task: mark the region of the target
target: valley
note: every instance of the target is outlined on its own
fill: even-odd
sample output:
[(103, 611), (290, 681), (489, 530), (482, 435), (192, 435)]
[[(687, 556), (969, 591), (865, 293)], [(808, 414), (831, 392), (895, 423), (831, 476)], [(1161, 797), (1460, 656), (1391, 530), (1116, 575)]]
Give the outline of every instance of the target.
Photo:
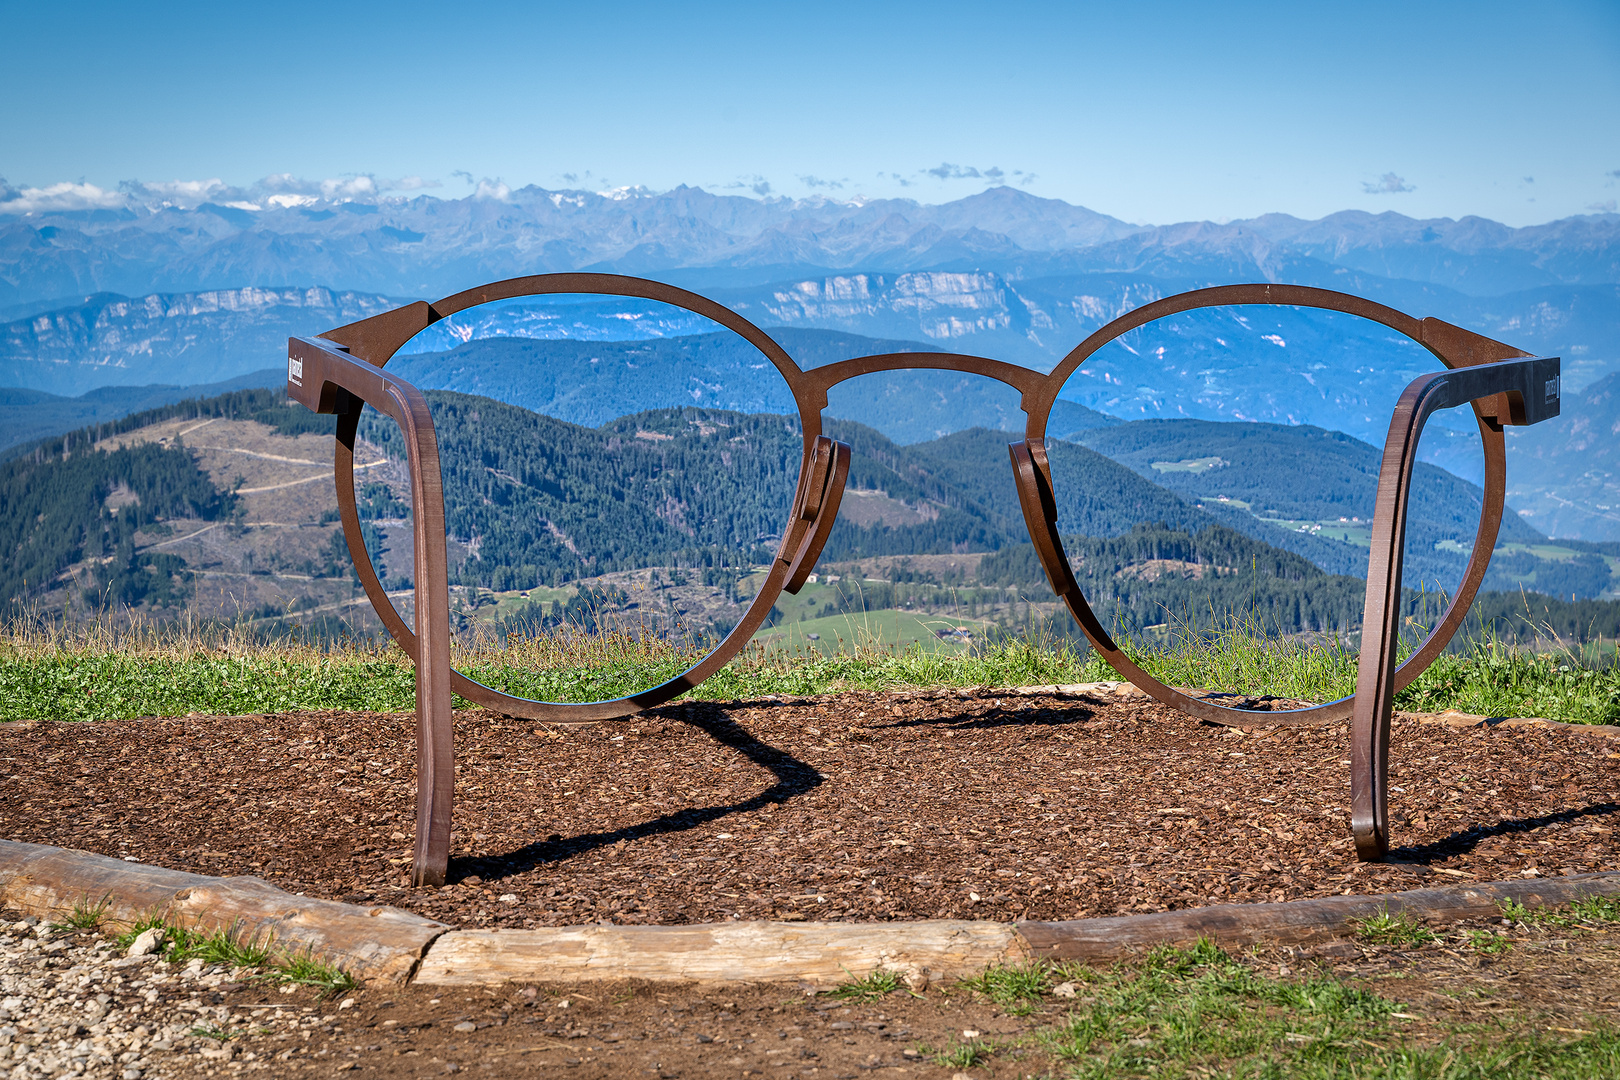
[[(462, 638), (518, 641), (571, 627), (661, 641), (685, 655), (730, 631), (757, 590), (776, 538), (773, 509), (790, 495), (799, 439), (784, 417), (698, 408), (627, 415), (591, 429), (471, 395), (432, 390), (445, 472), (456, 627)], [(1366, 548), (1362, 525), (1279, 513), (1320, 513), (1319, 496), (1281, 483), (1278, 462), (1303, 463), (1306, 476), (1341, 475), (1332, 509), (1364, 510), (1355, 499), (1375, 450), (1327, 431), (1154, 420), (1096, 428), (1089, 438), (1120, 461), (1078, 443), (1054, 442), (1050, 449), (1059, 492), (1073, 492), (1060, 517), (1073, 570), (1098, 614), (1121, 636), (1211, 632), (1236, 614), (1275, 634), (1354, 640), (1360, 625), (1361, 578), (1322, 567)], [(248, 390), (135, 415), (53, 464), (42, 445), (3, 467), (10, 483), (144, 449), (182, 455), (221, 502), (218, 509), (131, 521), (127, 550), (117, 546), (118, 517), (141, 507), (136, 485), (98, 479), (100, 529), (113, 532), (57, 567), (47, 588), (13, 586), (13, 600), (40, 614), (215, 620), (272, 632), (367, 637), (380, 629), (350, 569), (332, 492), (330, 420), (289, 405), (276, 392)], [(754, 642), (765, 649), (833, 651), (842, 640), (959, 652), (1009, 636), (1077, 637), (1029, 547), (1005, 465), (1006, 434), (979, 428), (908, 446), (854, 421), (828, 420), (828, 430), (855, 448), (848, 491), (814, 580), (795, 596), (784, 594)], [(1620, 550), (1544, 538), (1522, 524), (1506, 530), (1493, 562), (1481, 611), (1507, 626), (1520, 586), (1554, 606), (1541, 614), (1575, 636), (1615, 634)], [(385, 425), (367, 421), (355, 453), (367, 547), (396, 609), (412, 618), (409, 482), (395, 434)], [(1436, 575), (1460, 569), (1473, 529), (1465, 514), (1434, 512), (1414, 554)], [(1430, 479), (1433, 508), (1452, 508), (1471, 486), (1436, 469)], [(107, 590), (130, 575), (143, 583), (125, 612)], [(749, 455), (720, 460), (740, 439), (753, 443)], [(1410, 593), (1414, 614), (1434, 601)], [(1215, 494), (1213, 481), (1250, 499)]]

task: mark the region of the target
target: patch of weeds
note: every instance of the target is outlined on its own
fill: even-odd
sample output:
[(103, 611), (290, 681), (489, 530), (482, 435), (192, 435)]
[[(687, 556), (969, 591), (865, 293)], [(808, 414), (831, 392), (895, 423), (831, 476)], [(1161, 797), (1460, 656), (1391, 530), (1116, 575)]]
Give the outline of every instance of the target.
[(1571, 915), (1583, 921), (1602, 922), (1620, 921), (1620, 897), (1594, 895), (1574, 902), (1567, 909)]
[(195, 1025), (189, 1032), (191, 1036), (211, 1039), (223, 1042), (231, 1039), (240, 1033), (213, 1024)]
[(357, 983), (351, 975), (334, 966), (316, 959), (306, 952), (292, 953), (277, 952), (269, 939), (243, 938), (236, 927), (206, 934), (176, 926), (156, 917), (149, 916), (139, 920), (127, 931), (114, 939), (121, 948), (127, 948), (141, 932), (155, 927), (165, 934), (159, 957), (170, 963), (184, 963), (198, 958), (207, 964), (220, 964), (235, 968), (258, 969), (258, 978), (274, 983), (304, 985), (319, 989), (322, 997), (331, 997), (353, 988)]
[(989, 1044), (975, 1040), (968, 1040), (943, 1049), (937, 1049), (927, 1045), (918, 1045), (918, 1052), (925, 1058), (944, 1068), (967, 1069), (987, 1064), (995, 1049)]
[(961, 981), (959, 985), (982, 995), (1001, 1007), (1010, 1015), (1028, 1015), (1034, 1012), (1052, 985), (1050, 968), (1042, 965), (998, 965), (988, 968), (978, 976)]
[(1489, 931), (1471, 930), (1467, 933), (1469, 946), (1476, 952), (1489, 955), (1495, 955), (1505, 953), (1512, 949), (1512, 943), (1508, 938)]
[(63, 929), (94, 930), (99, 927), (108, 907), (108, 900), (104, 898), (92, 906), (86, 899), (76, 902), (72, 910), (61, 923), (52, 924)]
[(1088, 985), (1093, 999), (1038, 1037), (1050, 1052), (1067, 1064), (1069, 1080), (1113, 1080), (1118, 1077), (1241, 1077), (1251, 1080), (1512, 1080), (1522, 1077), (1587, 1080), (1620, 1075), (1620, 1030), (1605, 1026), (1565, 1041), (1542, 1032), (1517, 1036), (1453, 1029), (1439, 1042), (1416, 1043), (1391, 1019), (1400, 1005), (1331, 977), (1318, 976), (1289, 980), (1264, 977), (1205, 941), (1190, 949), (1158, 949), (1138, 966), (1117, 966)]
[(1355, 922), (1358, 937), (1364, 941), (1373, 944), (1407, 948), (1418, 947), (1440, 941), (1442, 937), (1402, 912), (1392, 914), (1386, 910), (1376, 915)]
[(305, 952), (286, 958), (284, 962), (271, 976), (275, 982), (304, 985), (319, 989), (323, 998), (334, 997), (357, 986), (356, 980), (348, 973), (331, 965), (316, 960)]
[[(1361, 1040), (1382, 1031), (1394, 1004), (1332, 978), (1316, 977), (1285, 981), (1264, 978), (1206, 940), (1190, 948), (1158, 948), (1136, 968), (1117, 967), (1088, 986), (1092, 998), (1040, 1038), (1052, 1054), (1071, 1065), (1073, 1077), (1160, 1076), (1205, 1075), (1213, 1067), (1236, 1060), (1270, 1062), (1276, 1066), (1342, 1052), (1350, 1062)], [(1260, 1075), (1292, 1076), (1309, 1074), (1275, 1066)]]
[(891, 970), (880, 968), (861, 978), (852, 977), (831, 991), (831, 996), (843, 1000), (866, 1003), (874, 1002), (901, 988), (902, 982), (899, 974)]

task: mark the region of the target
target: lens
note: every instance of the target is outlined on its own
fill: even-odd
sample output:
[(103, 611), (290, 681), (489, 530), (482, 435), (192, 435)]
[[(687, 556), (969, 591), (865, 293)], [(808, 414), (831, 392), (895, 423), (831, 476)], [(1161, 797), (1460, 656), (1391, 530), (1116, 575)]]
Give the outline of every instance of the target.
[[(1117, 638), (1170, 657), (1163, 681), (1247, 696), (1274, 694), (1304, 701), (1326, 701), (1354, 692), (1353, 652), (1359, 645), (1372, 520), (1383, 445), (1397, 400), (1410, 379), (1443, 366), (1414, 340), (1362, 317), (1307, 308), (1245, 305), (1201, 308), (1169, 315), (1121, 335), (1095, 352), (1064, 382), (1046, 439), (1064, 544), (1078, 582), (1095, 613)], [(1408, 514), (1403, 581), (1408, 644), (1424, 637), (1461, 581), (1481, 515), (1482, 491), (1472, 480), (1428, 463), (1417, 466)], [(1476, 480), (1483, 452), (1471, 409), (1437, 415), (1421, 442), (1425, 459), (1472, 462)], [(1504, 522), (1504, 539), (1522, 524)]]
[(1056, 612), (1056, 600), (1043, 585), (1036, 595), (1006, 585), (996, 555), (1026, 538), (1008, 457), (1007, 443), (1020, 437), (1025, 423), (1018, 391), (980, 375), (922, 369), (873, 373), (832, 386), (822, 420), (824, 434), (851, 446), (851, 463), (836, 522), (824, 548), (815, 580), (777, 600), (772, 622), (755, 639), (770, 649), (878, 652), (913, 649), (958, 655), (1024, 633)]
[[(804, 441), (786, 378), (767, 356), (734, 330), (677, 305), (634, 297), (568, 293), (501, 300), (460, 311), (415, 336), (387, 366), (423, 391), (433, 417), (443, 481), (456, 667), (471, 678), (514, 696), (550, 702), (608, 701), (659, 686), (698, 662), (740, 622), (788, 523)], [(411, 508), (403, 441), (391, 420), (367, 413), (360, 437), (385, 463), (355, 477), (364, 530), (384, 548), (373, 564), (408, 626)]]

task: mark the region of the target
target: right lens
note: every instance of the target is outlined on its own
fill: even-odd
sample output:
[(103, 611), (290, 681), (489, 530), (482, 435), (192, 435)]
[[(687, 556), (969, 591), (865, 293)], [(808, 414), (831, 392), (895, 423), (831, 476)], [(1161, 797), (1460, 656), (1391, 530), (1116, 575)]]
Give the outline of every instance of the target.
[[(512, 696), (549, 702), (591, 702), (634, 695), (662, 684), (701, 660), (741, 621), (787, 526), (803, 452), (803, 436), (786, 379), (769, 357), (728, 327), (672, 303), (619, 295), (554, 294), (496, 301), (462, 310), (417, 335), (394, 356), (387, 368), (422, 390), (432, 411), (444, 490), (457, 667), (471, 678)], [(409, 572), (395, 552), (409, 550), (412, 511), (403, 442), (390, 420), (363, 420), (360, 436), (387, 461), (355, 479), (364, 523), (386, 539), (384, 583), (409, 626)]]
[[(1409, 380), (1443, 365), (1416, 341), (1366, 317), (1309, 308), (1259, 304), (1200, 307), (1164, 316), (1123, 334), (1097, 350), (1063, 385), (1046, 441), (1067, 557), (1093, 610), (1111, 633), (1154, 649), (1184, 650), (1210, 688), (1250, 697), (1276, 693), (1284, 679), (1306, 700), (1328, 700), (1353, 691), (1349, 664), (1319, 664), (1320, 682), (1303, 685), (1288, 666), (1309, 645), (1352, 651), (1359, 645), (1372, 520), (1384, 439), (1399, 396)], [(1404, 571), (1409, 645), (1425, 637), (1462, 581), (1484, 505), (1480, 488), (1433, 465), (1419, 464), (1409, 505)], [(1482, 449), (1471, 411), (1463, 408), (1438, 417), (1425, 441), (1481, 458)], [(1124, 422), (1064, 431), (1061, 409), (1067, 402), (1088, 405)], [(1277, 663), (1236, 664), (1239, 655), (1272, 657)]]

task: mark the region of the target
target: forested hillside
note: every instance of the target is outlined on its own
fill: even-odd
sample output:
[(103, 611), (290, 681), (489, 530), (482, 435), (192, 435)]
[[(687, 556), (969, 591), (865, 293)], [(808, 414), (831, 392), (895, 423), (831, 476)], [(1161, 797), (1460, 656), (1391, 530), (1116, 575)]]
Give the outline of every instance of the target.
[[(1194, 533), (1160, 524), (1139, 524), (1128, 533), (1113, 538), (1065, 536), (1065, 542), (1078, 584), (1099, 617), (1117, 633), (1128, 634), (1156, 625), (1201, 632), (1227, 626), (1232, 617), (1251, 620), (1272, 633), (1345, 632), (1359, 628), (1365, 588), (1362, 578), (1327, 574), (1301, 557), (1275, 548), (1217, 524)], [(986, 558), (979, 566), (980, 581), (1016, 587), (1037, 598), (1051, 591), (1031, 544), (1014, 545)]]
[(0, 549), (6, 556), (0, 563), (0, 595), (13, 603), (49, 589), (66, 568), (86, 558), (104, 560), (96, 568), (95, 601), (132, 606), (146, 602), (170, 607), (184, 600), (186, 576), (183, 561), (171, 555), (135, 552), (133, 537), (138, 528), (183, 517), (213, 521), (230, 512), (233, 497), (216, 489), (181, 442), (168, 446), (147, 444), (110, 451), (96, 450), (83, 438), (68, 437), (50, 450), (39, 446), (29, 457), (0, 464)]
[[(1074, 439), (1123, 464), (1152, 481), (1199, 503), (1241, 531), (1303, 555), (1328, 570), (1365, 573), (1365, 531), (1373, 516), (1381, 457), (1378, 449), (1343, 433), (1304, 425), (1236, 424), (1194, 420), (1145, 420), (1075, 434)], [(1429, 582), (1455, 582), (1477, 527), (1482, 501), (1480, 488), (1430, 464), (1417, 464), (1408, 512), (1408, 554), (1413, 576)], [(1511, 511), (1504, 514), (1498, 543), (1544, 544), (1547, 539)], [(1345, 542), (1346, 534), (1361, 537), (1361, 543)]]
[[(466, 393), (429, 391), (441, 450), (454, 583), (470, 617), (510, 621), (520, 609), (550, 622), (619, 610), (709, 630), (731, 625), (776, 549), (794, 487), (803, 438), (794, 419), (696, 407), (647, 411), (588, 428)], [(351, 584), (330, 490), (331, 417), (318, 416), (270, 391), (246, 391), (162, 407), (36, 446), (0, 469), (0, 539), (12, 553), (2, 580), (9, 600), (65, 590), (80, 609), (102, 602), (176, 612), (206, 583), (211, 612), (251, 611), (256, 619), (328, 622), (364, 617), (365, 601)], [(1028, 545), (1003, 431), (975, 428), (907, 446), (859, 422), (826, 420), (826, 430), (855, 451), (840, 514), (822, 555), (823, 581), (782, 602), (778, 622), (881, 609), (970, 618), (975, 625), (1071, 632)], [(1363, 584), (1253, 534), (1283, 529), (1229, 503), (1177, 493), (1151, 481), (1183, 475), (1152, 467), (1160, 453), (1197, 450), (1209, 444), (1167, 442), (1146, 425), (1119, 425), (1112, 450), (1148, 460), (1141, 473), (1077, 443), (1049, 442), (1062, 531), (1081, 586), (1101, 616), (1121, 633), (1162, 632), (1167, 625), (1207, 629), (1236, 613), (1282, 633), (1344, 633), (1358, 625)], [(1618, 553), (1596, 543), (1570, 551), (1517, 541), (1496, 552), (1491, 577), (1546, 592), (1481, 596), (1478, 625), (1523, 632), (1527, 605), (1561, 636), (1612, 636), (1620, 604), (1569, 600), (1604, 588)], [(389, 588), (406, 603), (411, 582), (409, 485), (396, 428), (367, 414), (356, 454), (365, 539)], [(1260, 430), (1255, 449), (1223, 425), (1171, 426), (1175, 437), (1227, 438), (1228, 476), (1272, 468), (1265, 453), (1294, 439), (1325, 442), (1349, 464), (1326, 484), (1359, 483), (1360, 462), (1327, 432)], [(1299, 540), (1364, 554), (1366, 548), (1297, 533)], [(1432, 559), (1461, 566), (1462, 550), (1429, 552)], [(1320, 511), (1303, 500), (1272, 512)]]
[[(774, 414), (746, 414), (695, 408), (637, 413), (592, 429), (471, 395), (430, 390), (445, 483), (447, 521), (452, 535), (477, 547), (459, 571), (462, 582), (496, 588), (524, 588), (640, 566), (752, 565), (773, 555), (792, 497), (803, 440), (796, 420)], [(850, 444), (854, 455), (842, 511), (825, 550), (828, 559), (957, 551), (992, 551), (1025, 538), (1004, 433), (977, 429), (906, 447), (859, 423), (833, 420), (825, 432)], [(1204, 529), (1215, 520), (1087, 448), (1064, 444), (1054, 450), (1054, 469), (1074, 498), (1063, 505), (1062, 528), (1101, 537), (1122, 534), (1144, 518)], [(404, 455), (398, 431), (386, 420), (369, 420), (361, 435), (393, 456)]]

